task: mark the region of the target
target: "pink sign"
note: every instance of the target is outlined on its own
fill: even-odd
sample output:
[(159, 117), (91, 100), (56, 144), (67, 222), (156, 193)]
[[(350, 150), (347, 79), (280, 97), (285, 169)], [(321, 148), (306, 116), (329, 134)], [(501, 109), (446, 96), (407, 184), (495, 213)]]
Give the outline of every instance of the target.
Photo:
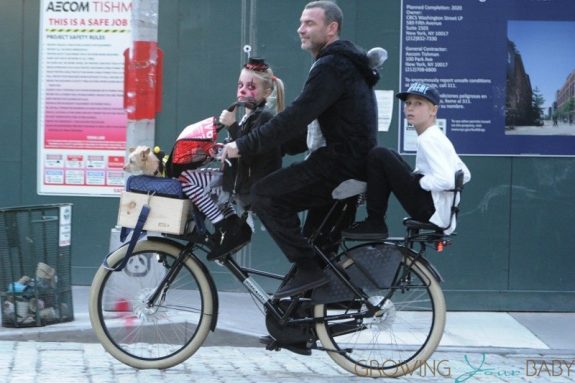
[(41, 15), (39, 67), (39, 161), (38, 174), (39, 194), (80, 195), (118, 195), (123, 187), (123, 167), (126, 142), (127, 116), (123, 106), (124, 92), (124, 52), (131, 44), (131, 21), (132, 3), (128, 0), (119, 0), (112, 3), (102, 2), (63, 3), (41, 0)]

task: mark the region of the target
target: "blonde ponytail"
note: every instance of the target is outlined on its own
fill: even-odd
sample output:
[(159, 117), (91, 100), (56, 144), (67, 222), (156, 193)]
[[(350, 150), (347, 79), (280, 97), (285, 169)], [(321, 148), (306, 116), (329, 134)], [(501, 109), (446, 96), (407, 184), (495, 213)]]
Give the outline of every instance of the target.
[(274, 86), (274, 90), (276, 98), (276, 113), (282, 112), (285, 108), (285, 94), (284, 85), (283, 81), (279, 78), (273, 75), (272, 79)]

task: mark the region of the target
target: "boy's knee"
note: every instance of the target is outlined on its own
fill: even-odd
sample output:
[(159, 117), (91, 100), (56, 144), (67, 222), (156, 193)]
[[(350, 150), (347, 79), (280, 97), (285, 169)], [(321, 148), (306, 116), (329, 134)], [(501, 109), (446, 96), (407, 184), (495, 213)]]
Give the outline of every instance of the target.
[(379, 146), (374, 148), (369, 152), (368, 157), (371, 158), (382, 158), (387, 157), (391, 155), (393, 155), (393, 151), (385, 147), (384, 147)]
[(368, 161), (373, 164), (380, 163), (385, 163), (397, 160), (400, 156), (398, 153), (390, 149), (383, 147), (376, 147), (370, 151), (368, 155)]
[(377, 163), (381, 161), (385, 161), (385, 158), (389, 155), (387, 149), (382, 147), (376, 147), (369, 152), (367, 160), (369, 165), (377, 164)]

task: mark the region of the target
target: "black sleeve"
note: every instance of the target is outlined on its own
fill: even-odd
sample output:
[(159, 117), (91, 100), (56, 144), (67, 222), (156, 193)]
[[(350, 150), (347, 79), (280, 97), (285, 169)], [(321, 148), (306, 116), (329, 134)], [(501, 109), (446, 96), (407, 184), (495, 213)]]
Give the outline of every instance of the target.
[(300, 135), (284, 143), (281, 147), (282, 155), (288, 154), (289, 155), (296, 155), (304, 152), (308, 150), (307, 141), (307, 131)]
[(236, 122), (233, 123), (233, 124), (225, 128), (228, 130), (228, 131), (232, 140), (236, 140), (238, 138), (240, 131), (239, 124)]
[[(251, 122), (247, 122), (252, 125), (250, 126), (244, 127), (244, 133), (238, 126), (237, 131), (237, 135), (231, 137), (237, 140), (237, 139), (246, 135), (255, 130), (266, 123), (272, 119), (274, 115), (270, 111), (263, 110), (256, 113), (258, 113)], [(258, 153), (248, 153), (242, 156), (242, 162), (249, 165), (261, 160), (260, 155), (264, 153), (272, 151), (277, 150), (274, 146), (267, 145)]]

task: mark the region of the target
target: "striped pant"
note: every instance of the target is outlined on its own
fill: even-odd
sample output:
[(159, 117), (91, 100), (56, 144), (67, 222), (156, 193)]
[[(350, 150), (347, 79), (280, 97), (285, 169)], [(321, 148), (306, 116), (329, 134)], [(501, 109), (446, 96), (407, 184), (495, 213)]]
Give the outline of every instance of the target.
[(183, 191), (197, 208), (214, 224), (236, 213), (233, 207), (229, 202), (229, 199), (219, 204), (218, 200), (222, 194), (222, 182), (223, 174), (220, 170), (213, 168), (200, 168), (202, 169), (188, 170), (182, 172), (178, 178), (182, 186)]

